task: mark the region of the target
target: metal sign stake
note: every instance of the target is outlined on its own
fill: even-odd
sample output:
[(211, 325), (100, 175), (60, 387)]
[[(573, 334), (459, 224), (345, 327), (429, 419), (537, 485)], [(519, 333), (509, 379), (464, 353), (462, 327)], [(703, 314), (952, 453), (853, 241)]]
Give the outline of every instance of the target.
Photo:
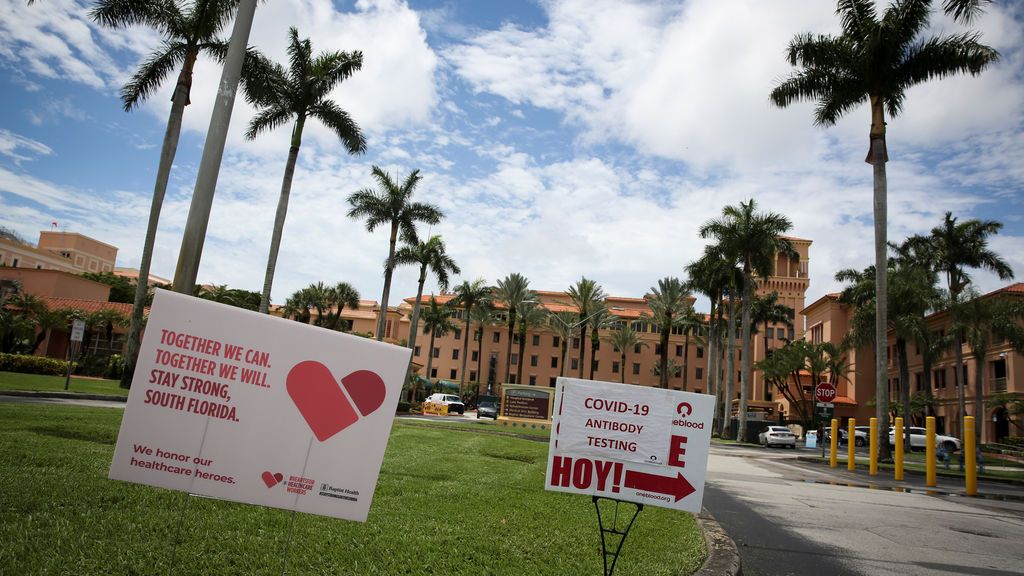
[[(644, 504), (623, 501), (593, 495), (592, 500), (596, 510), (601, 538), (603, 569), (604, 576), (613, 576), (619, 554), (633, 524), (640, 511), (644, 508)], [(617, 528), (618, 509), (620, 504), (627, 504), (635, 507), (631, 519), (622, 531)], [(612, 520), (610, 529), (605, 527), (603, 521), (599, 504), (600, 499), (615, 502)], [(618, 542), (608, 542), (608, 538), (619, 537)], [(609, 550), (610, 544), (614, 546), (614, 551)], [(607, 561), (611, 555), (611, 566)]]

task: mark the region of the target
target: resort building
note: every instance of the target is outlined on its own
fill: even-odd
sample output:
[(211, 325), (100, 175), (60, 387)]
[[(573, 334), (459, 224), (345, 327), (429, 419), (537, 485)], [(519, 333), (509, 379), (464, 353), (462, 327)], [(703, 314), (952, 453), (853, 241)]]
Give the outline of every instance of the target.
[(113, 271), (118, 249), (111, 245), (77, 233), (53, 231), (40, 231), (37, 245), (33, 246), (10, 235), (0, 235), (0, 266), (35, 269), (56, 270), (73, 273), (93, 272), (98, 273)]

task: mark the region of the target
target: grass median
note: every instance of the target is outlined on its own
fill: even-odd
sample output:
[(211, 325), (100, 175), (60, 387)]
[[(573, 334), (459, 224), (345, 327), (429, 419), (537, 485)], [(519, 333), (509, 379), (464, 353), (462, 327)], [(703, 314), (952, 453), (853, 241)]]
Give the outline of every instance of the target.
[[(27, 391), (64, 392), (65, 376), (55, 376), (6, 372), (0, 372), (0, 391)], [(115, 380), (88, 378), (83, 378), (71, 376), (68, 392), (125, 396), (129, 391), (119, 387), (119, 382)]]
[[(287, 574), (391, 575), (396, 574), (591, 575), (601, 573), (600, 542), (593, 507), (588, 497), (543, 491), (547, 444), (493, 434), (479, 434), (395, 421), (367, 524), (301, 514), (296, 515)], [(181, 508), (187, 497), (182, 493), (106, 479), (122, 412), (106, 408), (0, 403), (0, 547), (0, 572), (15, 574), (159, 574), (167, 571)], [(173, 574), (280, 574), (291, 512), (201, 498), (189, 500)], [(617, 575), (685, 575), (699, 568), (706, 554), (703, 538), (691, 515), (648, 506), (637, 520), (618, 560)]]

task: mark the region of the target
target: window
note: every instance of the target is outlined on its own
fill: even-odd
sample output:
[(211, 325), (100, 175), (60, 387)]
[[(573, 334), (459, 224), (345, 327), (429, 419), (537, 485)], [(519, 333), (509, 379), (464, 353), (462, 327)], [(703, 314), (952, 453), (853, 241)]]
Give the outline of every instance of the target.
[(439, 358), (440, 349), (438, 347), (434, 347), (432, 351), (432, 354), (433, 358)]
[(553, 356), (552, 358), (551, 356), (551, 368), (557, 368), (558, 366), (558, 358), (557, 356)]
[(514, 365), (518, 365), (518, 353), (513, 353), (511, 356), (511, 364)]
[(18, 267), (19, 261), (19, 259), (15, 257), (12, 261), (12, 267)]
[(794, 334), (795, 336), (794, 330), (793, 328), (789, 328), (788, 331), (788, 338), (791, 342), (794, 338)]
[(510, 374), (509, 377), (509, 383), (514, 384), (518, 383), (517, 382), (517, 375), (515, 374)]
[(530, 366), (534, 367), (538, 366), (538, 356), (536, 355), (531, 355)]
[(513, 336), (513, 344), (519, 344), (520, 340), (520, 334), (518, 333), (514, 333)]
[(457, 370), (453, 368), (453, 369), (450, 370), (450, 379), (455, 380), (457, 377)]
[[(811, 327), (810, 331), (811, 339), (811, 343), (815, 344), (819, 344), (823, 342), (824, 338), (823, 333), (824, 324), (819, 323)], [(779, 329), (779, 338), (782, 339), (782, 329)]]
[(477, 380), (477, 375), (476, 371), (471, 371), (469, 377), (470, 381), (476, 382)]
[(785, 333), (784, 328), (778, 328), (777, 331), (777, 338), (780, 339), (784, 339), (785, 337)]
[(497, 331), (496, 330), (493, 334), (493, 338), (492, 339), (494, 343), (496, 343), (500, 342), (501, 333)]
[(421, 347), (419, 346), (415, 346), (414, 351), (414, 356), (420, 356), (421, 352)]
[(612, 371), (615, 375), (619, 373), (619, 362), (617, 361), (613, 361), (612, 364)]
[(536, 334), (532, 336), (532, 345), (535, 346), (539, 346), (540, 344), (540, 335)]
[(454, 360), (458, 360), (459, 358), (459, 354), (460, 350), (458, 348), (454, 348), (452, 351), (452, 359)]
[(919, 391), (923, 390), (922, 373), (919, 372), (914, 374), (915, 380), (915, 390)]
[(769, 340), (773, 339), (774, 331), (771, 327), (770, 327), (766, 329), (765, 334), (766, 339), (770, 339)]
[(934, 388), (946, 388), (946, 372), (947, 372), (945, 368), (942, 368), (934, 370)]
[(529, 380), (529, 385), (534, 386), (536, 385), (536, 376), (534, 375), (530, 375)]
[(698, 366), (695, 370), (695, 379), (698, 380), (702, 380), (703, 378), (703, 368)]
[(659, 356), (662, 354), (662, 347), (660, 343), (655, 344), (655, 354)]
[(478, 351), (472, 351), (471, 354), (471, 360), (474, 361), (478, 361), (479, 355), (478, 356)]
[(703, 358), (704, 356), (704, 348), (702, 347), (697, 347), (696, 352), (697, 359), (698, 358)]
[(556, 383), (557, 377), (553, 376), (549, 378), (549, 387), (553, 387), (552, 388), (556, 386)]
[(575, 358), (574, 357), (571, 361), (571, 370), (578, 370), (579, 366), (579, 360)]
[(573, 343), (572, 345), (573, 349), (579, 349), (580, 347), (580, 340), (578, 337), (574, 338), (573, 339)]
[(454, 339), (456, 340), (460, 340), (462, 339), (461, 330), (462, 329), (456, 328), (454, 331)]
[(678, 356), (682, 356), (683, 354), (683, 346), (681, 345), (676, 345), (675, 348), (675, 355)]
[(432, 368), (431, 371), (431, 378), (436, 378), (437, 376), (437, 368)]
[(641, 343), (640, 345), (639, 343), (634, 345), (634, 353), (640, 353), (641, 349)]
[(638, 363), (633, 363), (633, 374), (635, 375), (639, 375), (640, 373), (640, 364)]
[(553, 346), (557, 348), (558, 347), (560, 346), (560, 337), (558, 336), (554, 336), (553, 339)]

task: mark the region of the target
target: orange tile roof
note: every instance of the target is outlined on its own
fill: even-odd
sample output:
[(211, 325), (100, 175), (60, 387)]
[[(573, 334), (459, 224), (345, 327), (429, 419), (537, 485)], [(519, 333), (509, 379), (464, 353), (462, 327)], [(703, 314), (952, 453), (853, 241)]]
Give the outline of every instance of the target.
[[(58, 297), (40, 297), (52, 310), (80, 310), (88, 314), (91, 314), (103, 310), (115, 310), (127, 317), (131, 316), (133, 304), (68, 298)], [(149, 307), (144, 308), (144, 314), (148, 315), (149, 311)]]

